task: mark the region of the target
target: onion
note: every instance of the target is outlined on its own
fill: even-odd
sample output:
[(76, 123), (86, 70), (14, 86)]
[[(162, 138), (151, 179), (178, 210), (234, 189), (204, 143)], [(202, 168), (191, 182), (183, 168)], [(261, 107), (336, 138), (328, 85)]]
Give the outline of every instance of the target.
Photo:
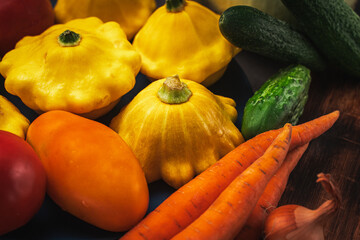
[(265, 240), (272, 240), (324, 240), (324, 236), (323, 227), (325, 222), (329, 220), (328, 216), (336, 211), (340, 207), (341, 200), (338, 188), (333, 183), (330, 178), (330, 174), (325, 174), (321, 173), (317, 175), (318, 177), (317, 182), (321, 182), (324, 189), (331, 195), (333, 199), (325, 201), (321, 206), (314, 210), (311, 210), (302, 206), (291, 204), (293, 205), (286, 205), (279, 207), (270, 213), (265, 222)]

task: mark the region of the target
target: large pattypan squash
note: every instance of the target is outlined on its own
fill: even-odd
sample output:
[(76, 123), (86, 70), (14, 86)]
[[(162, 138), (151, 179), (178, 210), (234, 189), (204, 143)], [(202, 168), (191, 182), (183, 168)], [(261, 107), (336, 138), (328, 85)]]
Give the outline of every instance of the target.
[(176, 0), (167, 0), (165, 4), (154, 12), (143, 27), (134, 38), (133, 45), (141, 54), (143, 63), (140, 71), (151, 79), (158, 79), (177, 74), (182, 78), (192, 80), (207, 86), (211, 85), (221, 77), (232, 58), (239, 50), (229, 43), (222, 35), (218, 26), (219, 16), (207, 8), (194, 1)]
[(244, 141), (240, 132), (233, 123), (237, 117), (237, 112), (235, 108), (235, 103), (232, 99), (212, 94), (206, 87), (191, 80), (180, 80), (177, 76), (155, 81), (142, 90), (111, 122), (110, 127), (116, 131), (128, 144), (141, 164), (148, 182), (152, 182), (161, 179), (174, 188), (178, 188), (203, 171), (237, 146)]
[(128, 39), (132, 39), (135, 34), (144, 24), (155, 8), (156, 4), (155, 0), (57, 0), (57, 3), (55, 7), (56, 22), (63, 23), (78, 18), (84, 18), (94, 16), (100, 18), (103, 22), (114, 21), (118, 22), (127, 35)]
[(92, 18), (74, 20), (64, 24), (54, 25), (40, 35), (32, 37), (26, 37), (17, 43), (15, 49), (7, 53), (0, 64), (0, 72), (5, 78), (5, 87), (8, 92), (19, 97), (29, 107), (39, 112), (45, 112), (51, 110), (64, 110), (92, 118), (96, 118), (106, 113), (113, 108), (123, 95), (132, 89), (135, 83), (135, 76), (139, 72), (141, 64), (141, 58), (128, 41), (123, 31), (116, 22), (103, 23), (99, 18), (91, 17)]
[(7, 131), (12, 133), (22, 138), (25, 138), (26, 133), (30, 123), (28, 119), (8, 100), (4, 97), (5, 96), (0, 95), (0, 130)]

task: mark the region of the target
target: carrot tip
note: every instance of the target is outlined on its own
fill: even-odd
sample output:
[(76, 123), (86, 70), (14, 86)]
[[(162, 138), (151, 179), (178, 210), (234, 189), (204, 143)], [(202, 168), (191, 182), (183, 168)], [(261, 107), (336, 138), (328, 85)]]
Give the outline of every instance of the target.
[(332, 115), (336, 115), (334, 116), (339, 117), (340, 113), (340, 111), (338, 110), (336, 110), (331, 113), (329, 114)]

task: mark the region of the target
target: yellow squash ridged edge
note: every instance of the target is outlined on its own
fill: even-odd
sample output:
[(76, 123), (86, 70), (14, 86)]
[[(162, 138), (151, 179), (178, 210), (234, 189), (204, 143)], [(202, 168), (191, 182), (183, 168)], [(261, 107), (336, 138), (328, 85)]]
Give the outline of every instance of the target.
[(28, 119), (19, 111), (15, 105), (14, 105), (7, 99), (4, 96), (0, 95), (0, 130), (10, 132), (24, 139), (26, 135), (26, 133), (30, 123)]
[(182, 78), (192, 80), (207, 86), (211, 85), (219, 79), (225, 71), (228, 64), (231, 60), (240, 50), (228, 42), (222, 35), (218, 27), (219, 15), (213, 12), (199, 3), (192, 1), (186, 1), (184, 9), (178, 12), (168, 12), (165, 5), (157, 9), (150, 17), (143, 27), (134, 38), (133, 45), (141, 55), (143, 64), (142, 65), (141, 72), (152, 80), (158, 79), (177, 74)]
[(80, 0), (57, 0), (57, 3), (54, 9), (57, 23), (64, 23), (74, 19), (94, 16), (100, 18), (103, 22), (113, 21), (118, 22), (126, 34), (129, 40), (131, 39), (145, 23), (148, 18), (154, 10), (156, 6), (155, 0)]
[(133, 151), (140, 162), (148, 182), (152, 182), (161, 179), (174, 188), (178, 188), (213, 164), (226, 154), (244, 141), (240, 132), (233, 123), (237, 117), (234, 100), (226, 97), (215, 95), (202, 85), (190, 80), (182, 80), (193, 93), (187, 102), (179, 104), (170, 104), (162, 102), (156, 94), (166, 80), (162, 79), (153, 82), (140, 92), (111, 122), (110, 127), (117, 132), (127, 143)]
[[(73, 20), (65, 24), (58, 24), (51, 27), (40, 35), (32, 37), (26, 37), (19, 41), (14, 49), (6, 54), (0, 63), (0, 73), (5, 77), (5, 88), (11, 94), (19, 96), (26, 105), (39, 113), (51, 110), (64, 110), (91, 118), (97, 118), (111, 110), (124, 94), (131, 90), (135, 83), (135, 77), (140, 70), (141, 62), (140, 56), (128, 41), (124, 32), (116, 22), (110, 22), (104, 23), (96, 17)], [(58, 36), (67, 30), (73, 31), (81, 36), (80, 41), (77, 46), (65, 47), (61, 46), (58, 41)]]

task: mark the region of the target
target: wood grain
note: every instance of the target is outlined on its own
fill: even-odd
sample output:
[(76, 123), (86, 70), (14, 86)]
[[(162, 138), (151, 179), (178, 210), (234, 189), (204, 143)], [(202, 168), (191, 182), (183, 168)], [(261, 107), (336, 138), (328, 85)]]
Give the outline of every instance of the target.
[(314, 74), (309, 94), (309, 99), (303, 115), (301, 119), (302, 122), (337, 109), (341, 111), (341, 116), (334, 126), (325, 134), (312, 142), (309, 147), (307, 152), (291, 176), (289, 181), (288, 188), (279, 204), (288, 204), (290, 203), (301, 204), (310, 208), (316, 208), (328, 197), (321, 187), (315, 183), (316, 174), (320, 172), (330, 173), (337, 183), (341, 191), (343, 199), (342, 205), (340, 209), (331, 219), (325, 230), (326, 235), (328, 240), (360, 239), (359, 234), (360, 206), (360, 80), (353, 77), (347, 76), (339, 72), (329, 71), (322, 74)]

